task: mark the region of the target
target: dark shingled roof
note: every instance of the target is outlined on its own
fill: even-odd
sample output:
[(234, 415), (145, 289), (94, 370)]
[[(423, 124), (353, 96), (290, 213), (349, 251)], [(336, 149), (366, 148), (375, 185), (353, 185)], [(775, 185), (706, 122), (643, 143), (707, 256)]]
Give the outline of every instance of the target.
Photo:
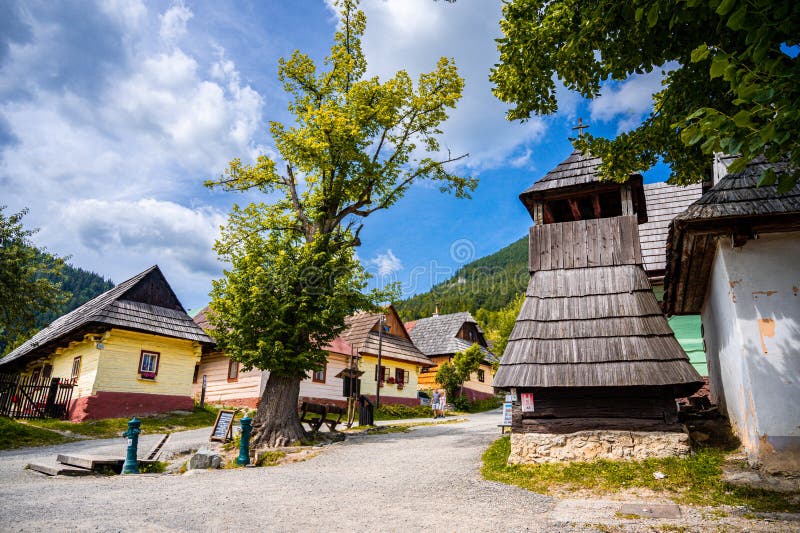
[[(375, 328), (379, 321), (381, 314), (377, 313), (362, 312), (347, 318), (348, 329), (339, 337), (361, 354), (366, 353), (377, 356), (379, 343), (379, 333)], [(381, 356), (418, 364), (425, 366), (435, 366), (435, 364), (416, 347), (409, 338), (402, 336), (382, 334)], [(404, 327), (393, 309), (390, 305), (390, 312), (395, 314), (397, 321), (405, 331)]]
[(106, 329), (113, 327), (195, 341), (205, 344), (212, 344), (211, 340), (186, 312), (156, 265), (120, 284), (54, 321), (16, 349), (0, 360), (1, 365), (45, 354), (73, 335), (92, 328)]
[(533, 226), (530, 237), (531, 275), (526, 297), (493, 381), (495, 388), (673, 386), (677, 397), (695, 392), (703, 383), (703, 379), (691, 365), (687, 355), (679, 344), (660, 309), (643, 268), (635, 215)]
[(665, 278), (664, 308), (667, 314), (696, 314), (700, 312), (708, 283), (718, 238), (722, 235), (749, 234), (764, 232), (797, 231), (800, 227), (800, 182), (788, 193), (778, 194), (776, 185), (757, 187), (762, 171), (771, 166), (778, 174), (792, 170), (786, 162), (770, 164), (761, 159), (750, 164), (741, 172), (725, 176), (684, 212), (676, 217), (670, 225), (667, 241), (667, 264)]
[(459, 338), (456, 336), (465, 323), (471, 323), (475, 325), (480, 335), (479, 344), (486, 360), (490, 362), (495, 361), (496, 357), (487, 349), (482, 330), (469, 312), (461, 312), (450, 314), (434, 316), (417, 320), (409, 333), (414, 344), (421, 352), (428, 356), (447, 355), (466, 350), (473, 344), (467, 340)]
[(522, 193), (521, 196), (533, 192), (537, 192), (555, 189), (560, 189), (577, 185), (600, 181), (597, 175), (597, 168), (602, 162), (601, 158), (592, 156), (591, 154), (583, 154), (578, 150), (574, 150), (569, 157), (560, 163), (552, 170)]

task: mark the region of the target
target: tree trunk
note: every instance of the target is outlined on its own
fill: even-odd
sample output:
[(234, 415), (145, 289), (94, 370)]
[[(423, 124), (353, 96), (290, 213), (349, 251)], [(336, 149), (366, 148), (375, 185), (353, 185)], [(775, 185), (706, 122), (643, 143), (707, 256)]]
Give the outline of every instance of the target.
[(299, 420), (298, 409), (300, 378), (280, 376), (270, 372), (269, 377), (258, 407), (254, 422), (254, 434), (253, 447), (277, 447), (290, 445), (306, 439), (307, 435)]

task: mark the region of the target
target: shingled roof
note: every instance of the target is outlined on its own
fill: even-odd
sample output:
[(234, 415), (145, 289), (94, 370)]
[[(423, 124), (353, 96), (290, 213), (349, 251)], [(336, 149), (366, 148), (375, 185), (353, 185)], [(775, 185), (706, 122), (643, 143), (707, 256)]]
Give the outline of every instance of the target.
[[(381, 314), (377, 313), (362, 312), (347, 318), (348, 329), (339, 337), (361, 354), (377, 355), (379, 346), (379, 333), (377, 329)], [(433, 362), (414, 345), (398, 316), (397, 321), (403, 330), (404, 335), (400, 336), (382, 333), (381, 350), (382, 357), (411, 362), (425, 366), (436, 366)], [(394, 308), (390, 306), (390, 312), (395, 313)]]
[(205, 344), (212, 344), (211, 340), (197, 324), (187, 314), (159, 269), (156, 265), (129, 279), (52, 322), (27, 341), (0, 360), (0, 366), (48, 354), (59, 345), (67, 344), (70, 340), (81, 340), (86, 333), (104, 331), (112, 327), (195, 341)]
[[(542, 199), (567, 193), (578, 190), (589, 190), (604, 191), (616, 189), (620, 184), (614, 182), (602, 181), (597, 172), (602, 159), (589, 154), (585, 154), (578, 150), (574, 150), (567, 158), (521, 193), (518, 197), (534, 217), (534, 203)], [(642, 184), (642, 175), (634, 173), (630, 175), (629, 183), (632, 187), (632, 192), (637, 214), (640, 222), (647, 222), (647, 209)]]
[(471, 347), (473, 343), (456, 336), (466, 322), (476, 325), (480, 337), (477, 341), (486, 360), (490, 362), (495, 361), (497, 357), (488, 350), (482, 331), (476, 321), (469, 312), (461, 312), (452, 314), (438, 315), (417, 320), (409, 332), (414, 345), (423, 353), (429, 357), (439, 355), (451, 355), (457, 352), (463, 351)]
[(666, 267), (666, 247), (669, 225), (673, 218), (682, 213), (694, 202), (702, 196), (702, 184), (693, 184), (684, 186), (672, 185), (663, 182), (644, 184), (644, 193), (647, 207), (648, 221), (642, 224), (638, 228), (642, 254), (643, 266), (648, 275), (662, 274)]
[(759, 187), (757, 184), (764, 170), (771, 166), (778, 174), (792, 170), (786, 162), (771, 164), (762, 159), (749, 164), (743, 171), (725, 176), (699, 199), (674, 219), (669, 228), (667, 243), (667, 265), (665, 279), (664, 307), (667, 314), (698, 314), (702, 308), (718, 238), (722, 235), (739, 236), (744, 239), (759, 232), (797, 231), (800, 227), (800, 182), (786, 194), (778, 194), (776, 185)]
[(530, 280), (523, 305), (493, 381), (495, 388), (673, 386), (676, 396), (693, 393), (704, 383), (675, 337), (660, 309), (643, 268), (635, 215), (533, 226), (530, 231)]

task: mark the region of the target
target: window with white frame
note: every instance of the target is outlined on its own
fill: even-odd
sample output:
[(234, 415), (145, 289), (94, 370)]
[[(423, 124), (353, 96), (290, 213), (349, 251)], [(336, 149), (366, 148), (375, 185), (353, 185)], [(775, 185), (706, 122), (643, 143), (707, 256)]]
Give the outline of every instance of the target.
[(155, 379), (158, 372), (160, 354), (158, 352), (142, 351), (141, 354), (139, 368), (139, 374), (142, 379)]
[(312, 381), (314, 382), (321, 383), (325, 383), (326, 379), (326, 371), (327, 363), (321, 370), (317, 370), (313, 372), (312, 377)]
[(239, 372), (240, 364), (239, 362), (231, 359), (229, 360), (228, 377), (228, 381), (231, 382), (238, 381)]

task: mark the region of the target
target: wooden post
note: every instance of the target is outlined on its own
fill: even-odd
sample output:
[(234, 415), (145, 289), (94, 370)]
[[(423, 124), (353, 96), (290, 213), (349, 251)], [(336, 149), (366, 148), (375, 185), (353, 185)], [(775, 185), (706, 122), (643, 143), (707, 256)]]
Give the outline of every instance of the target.
[(569, 199), (568, 201), (571, 211), (574, 220), (577, 221), (582, 219), (581, 214), (576, 200), (574, 199)]
[(554, 218), (548, 206), (548, 205), (543, 203), (542, 205), (543, 211), (543, 220), (544, 224), (550, 224), (554, 222)]
[(534, 221), (536, 225), (541, 225), (542, 223), (543, 211), (541, 202), (538, 202), (534, 203)]
[(207, 376), (203, 375), (201, 392), (200, 405), (201, 410), (204, 406), (205, 397), (206, 393), (207, 381)]
[(593, 206), (594, 214), (595, 218), (601, 218), (601, 206), (599, 200), (599, 194), (594, 194), (592, 197)]
[(621, 195), (622, 213), (623, 216), (628, 216), (633, 215), (633, 209), (630, 183), (622, 184), (620, 191)]

